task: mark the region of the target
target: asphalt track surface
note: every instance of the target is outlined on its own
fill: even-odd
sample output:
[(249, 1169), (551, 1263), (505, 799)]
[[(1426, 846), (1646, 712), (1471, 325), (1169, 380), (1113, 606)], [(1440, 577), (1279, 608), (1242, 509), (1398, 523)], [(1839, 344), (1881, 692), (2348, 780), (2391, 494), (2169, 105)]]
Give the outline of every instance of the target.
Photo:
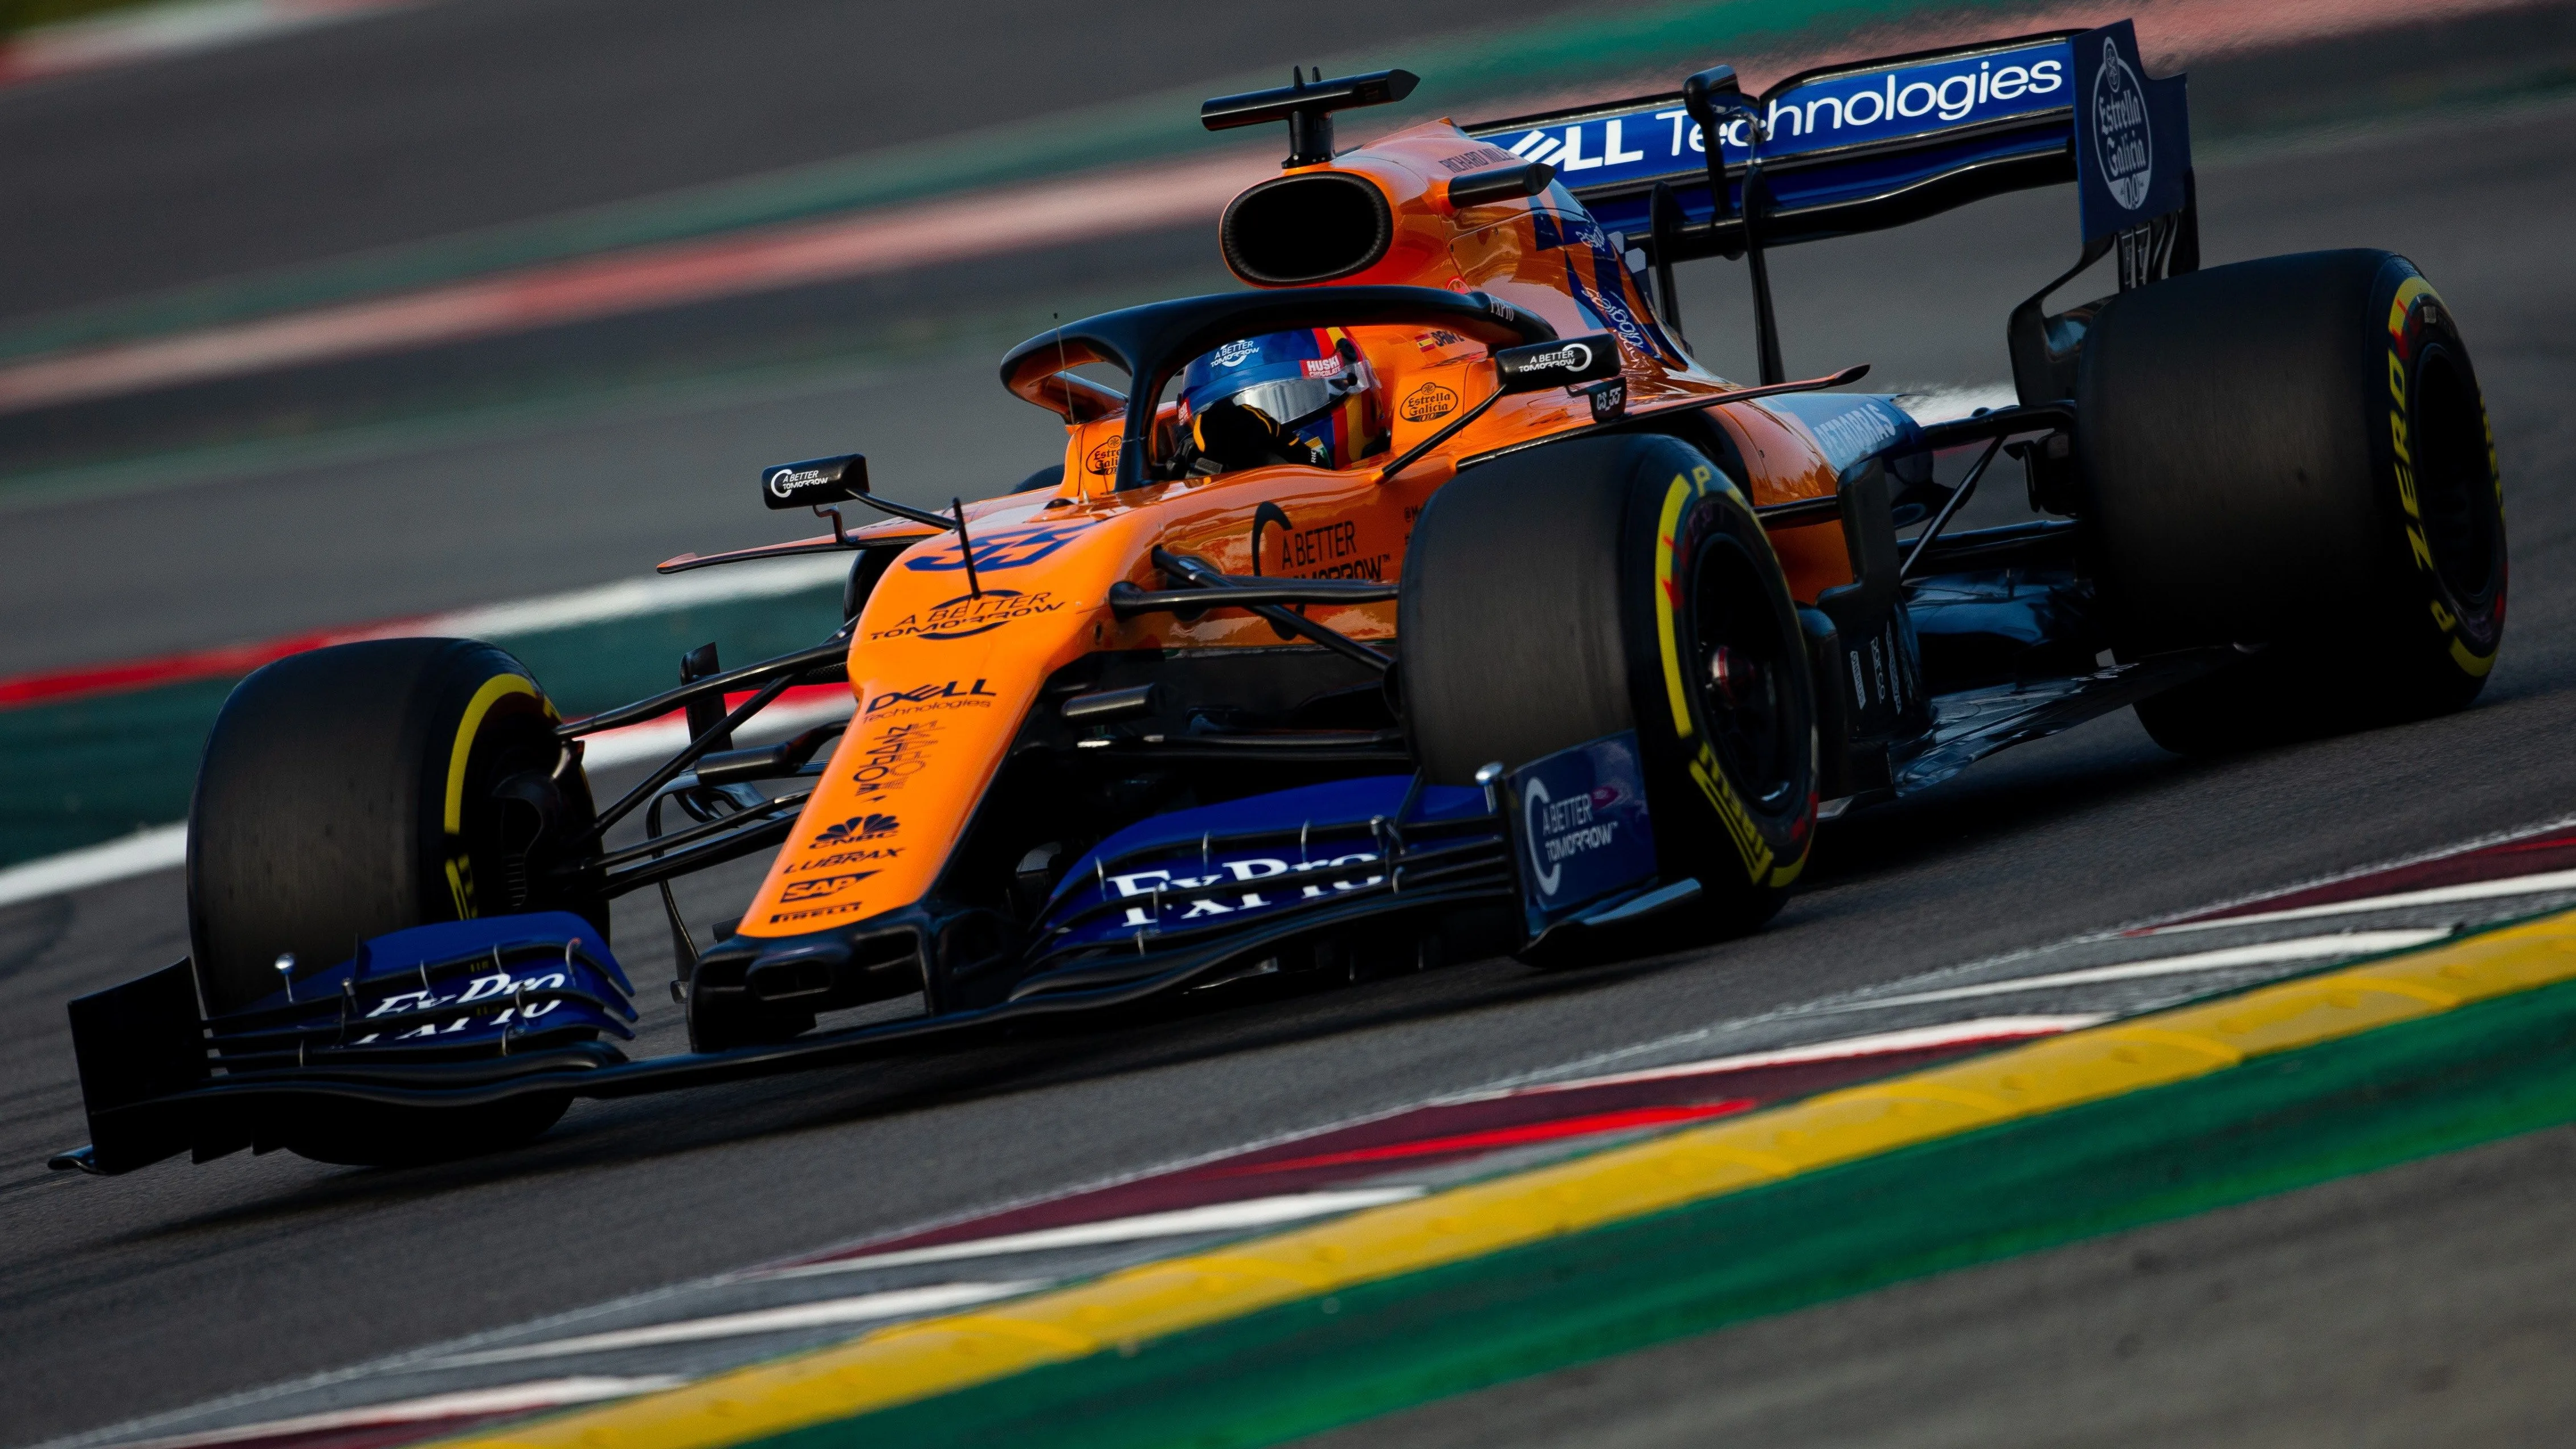
[[(1829, 830), (1809, 889), (1761, 936), (1702, 953), (1543, 978), (1505, 961), (865, 1070), (725, 1088), (664, 1101), (584, 1105), (535, 1147), (450, 1168), (364, 1173), (247, 1155), (102, 1182), (43, 1172), (42, 1155), (82, 1138), (59, 1003), (184, 951), (177, 877), (156, 876), (0, 912), (0, 1353), (10, 1366), (0, 1441), (24, 1444), (256, 1384), (1180, 1159), (1701, 1026), (2566, 814), (2576, 801), (2565, 723), (2576, 681), (2569, 483), (2576, 433), (2560, 407), (2576, 377), (2576, 288), (2563, 267), (2576, 113), (2561, 105), (2429, 122), (2203, 166), (2204, 236), (2212, 260), (2363, 242), (2404, 250), (2426, 268), (2469, 331), (2503, 455), (2516, 571), (2506, 655), (2479, 706), (2459, 717), (2204, 764), (2165, 756), (2123, 715), (1994, 760), (1941, 790)], [(2573, 1399), (2562, 1373), (2500, 1349), (2473, 1363), (2396, 1354), (2467, 1323), (2564, 1342), (2566, 1133), (2553, 1133), (2017, 1262), (1931, 1280), (1390, 1421), (1411, 1440), (1584, 1438), (1611, 1422), (1642, 1444), (1825, 1404), (1840, 1442), (1927, 1442), (1927, 1414), (1995, 1427), (1984, 1443), (2113, 1437), (2169, 1442), (2542, 1441)], [(328, 478), (250, 478), (192, 490), (160, 525), (129, 505), (46, 510), (37, 546), (111, 579), (56, 605), (96, 658), (130, 604), (110, 590), (136, 530), (249, 516), (349, 544), (351, 581), (259, 591), (183, 572), (204, 536), (165, 546), (185, 627), (242, 637), (299, 608), (438, 590), (388, 561), (469, 556), (490, 517), (544, 479), (528, 536), (608, 551), (698, 546), (686, 525), (741, 514), (740, 488), (682, 508), (699, 461), (728, 456), (720, 477), (841, 428), (1003, 459), (1021, 446), (939, 373), (473, 443), (467, 458), (427, 448)], [(2051, 194), (1987, 204), (1914, 231), (1795, 252), (1779, 262), (1793, 370), (1875, 360), (1888, 382), (1975, 382), (1999, 374), (2002, 312), (2070, 248), (2071, 200)], [(2255, 1376), (2282, 1385), (2269, 1417), (2158, 1415), (2196, 1374), (2210, 1406)], [(394, 519), (325, 502), (457, 476), (493, 479)], [(1696, 337), (1730, 335), (1734, 276), (1713, 265), (1688, 276)], [(639, 980), (658, 979), (657, 932), (638, 901), (618, 921)], [(2386, 1409), (2474, 1389), (2484, 1417)], [(491, 598), (500, 562), (441, 585)], [(2356, 1344), (2404, 1366), (2374, 1377), (2353, 1369)], [(703, 881), (691, 910), (717, 915), (727, 881)], [(981, 360), (952, 374), (989, 389)]]

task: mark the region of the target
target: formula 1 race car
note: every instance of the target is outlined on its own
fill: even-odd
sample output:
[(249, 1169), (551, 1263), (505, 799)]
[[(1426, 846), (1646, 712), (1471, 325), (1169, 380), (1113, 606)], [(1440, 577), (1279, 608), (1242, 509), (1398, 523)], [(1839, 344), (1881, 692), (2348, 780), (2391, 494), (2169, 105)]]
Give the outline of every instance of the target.
[[(2450, 312), (2406, 259), (2354, 249), (2201, 268), (2183, 80), (2148, 77), (2126, 23), (1809, 71), (1754, 97), (1720, 66), (1672, 94), (1467, 126), (1432, 120), (1337, 154), (1334, 113), (1403, 99), (1415, 78), (1397, 69), (1207, 101), (1209, 129), (1286, 122), (1287, 164), (1225, 208), (1217, 240), (1245, 291), (1133, 307), (1049, 330), (1002, 359), (1003, 386), (1065, 419), (1064, 461), (1002, 497), (926, 510), (880, 497), (859, 454), (764, 468), (763, 501), (830, 517), (827, 536), (663, 566), (847, 550), (846, 624), (815, 648), (735, 669), (693, 654), (675, 691), (569, 723), (506, 652), (468, 640), (386, 639), (294, 655), (245, 679), (215, 725), (192, 802), (188, 960), (70, 1005), (93, 1142), (57, 1162), (99, 1172), (278, 1145), (331, 1162), (391, 1163), (494, 1148), (544, 1131), (571, 1101), (818, 1066), (1260, 975), (1368, 975), (1494, 947), (1547, 966), (1752, 930), (1796, 887), (1821, 819), (1928, 788), (1989, 753), (2126, 706), (2169, 748), (2209, 752), (2460, 708), (2496, 659), (2507, 578), (2498, 477), (2477, 381)], [(1928, 422), (1835, 376), (1786, 379), (1763, 266), (1766, 249), (1900, 224), (2007, 190), (2070, 181), (2079, 189), (2080, 257), (2005, 323), (2018, 405)], [(632, 986), (608, 949), (608, 901), (656, 885), (668, 909), (692, 1051), (629, 1061)], [(1714, 256), (1748, 263), (1760, 379), (1738, 386), (1694, 362), (1677, 323), (1675, 265)], [(681, 712), (690, 743), (603, 807), (583, 771), (584, 736)], [(776, 849), (743, 913), (702, 942), (670, 897), (674, 876)], [(845, 682), (851, 717), (757, 748), (735, 741), (788, 688)], [(2002, 528), (1948, 528), (2002, 456), (2018, 464), (2039, 518)], [(2053, 291), (2116, 253), (2117, 294), (2050, 313)]]

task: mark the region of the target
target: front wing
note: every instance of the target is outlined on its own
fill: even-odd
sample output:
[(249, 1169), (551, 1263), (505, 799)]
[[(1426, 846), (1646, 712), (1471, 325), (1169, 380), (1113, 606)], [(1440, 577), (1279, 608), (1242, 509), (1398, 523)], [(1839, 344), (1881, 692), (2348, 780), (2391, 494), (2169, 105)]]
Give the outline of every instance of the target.
[(1565, 750), (1475, 789), (1441, 789), (1401, 775), (1344, 781), (1151, 820), (1110, 838), (1066, 875), (1026, 950), (1027, 970), (1008, 998), (996, 1004), (827, 1030), (784, 1043), (632, 1061), (601, 1039), (635, 1019), (626, 978), (590, 925), (570, 915), (512, 916), (415, 928), (366, 942), (352, 959), (245, 1009), (203, 1019), (187, 960), (69, 1004), (92, 1143), (54, 1158), (55, 1167), (119, 1174), (186, 1151), (196, 1160), (289, 1143), (305, 1114), (352, 1104), (459, 1110), (525, 1097), (615, 1098), (871, 1060), (1044, 1019), (1098, 1013), (1262, 970), (1281, 952), (1363, 923), (1517, 903), (1532, 940), (1626, 920), (1696, 895), (1696, 883), (1659, 880), (1631, 735)]

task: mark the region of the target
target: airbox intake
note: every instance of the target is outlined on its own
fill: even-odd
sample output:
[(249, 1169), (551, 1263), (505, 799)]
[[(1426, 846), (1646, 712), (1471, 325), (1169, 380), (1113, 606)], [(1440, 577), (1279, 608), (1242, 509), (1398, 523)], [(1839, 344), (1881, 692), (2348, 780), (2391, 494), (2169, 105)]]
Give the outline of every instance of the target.
[(1258, 285), (1281, 286), (1324, 282), (1362, 272), (1385, 256), (1393, 241), (1393, 217), (1381, 190), (1361, 177), (1343, 173), (1319, 172), (1273, 179), (1246, 190), (1229, 205), (1220, 222), (1221, 249), (1228, 266), (1243, 280)]

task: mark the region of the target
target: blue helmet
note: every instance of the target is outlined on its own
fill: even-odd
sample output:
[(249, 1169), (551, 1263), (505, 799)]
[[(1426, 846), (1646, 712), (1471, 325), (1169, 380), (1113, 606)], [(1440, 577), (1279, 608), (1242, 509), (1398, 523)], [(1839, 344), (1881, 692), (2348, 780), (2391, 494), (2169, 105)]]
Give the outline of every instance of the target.
[(1183, 372), (1180, 405), (1194, 472), (1221, 472), (1285, 462), (1344, 468), (1383, 449), (1388, 432), (1372, 369), (1340, 328), (1313, 328), (1263, 335), (1226, 344), (1192, 361)]

